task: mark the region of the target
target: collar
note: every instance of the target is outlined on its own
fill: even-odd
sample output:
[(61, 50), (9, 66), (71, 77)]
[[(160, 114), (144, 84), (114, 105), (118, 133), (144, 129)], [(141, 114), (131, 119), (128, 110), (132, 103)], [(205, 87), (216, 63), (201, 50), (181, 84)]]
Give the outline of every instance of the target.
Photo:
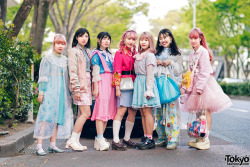
[(132, 53), (131, 49), (126, 46), (123, 48), (123, 49), (125, 56), (127, 55), (131, 57), (132, 55)]
[(194, 54), (198, 54), (202, 51), (204, 47), (201, 45), (200, 46), (195, 52), (194, 50)]
[(80, 50), (85, 51), (88, 49), (84, 46), (84, 50), (79, 44), (78, 42), (77, 46)]
[(162, 50), (170, 55), (171, 53), (171, 48), (165, 48)]
[(52, 51), (53, 55), (55, 55), (57, 57), (61, 57), (62, 56), (62, 52), (61, 54), (56, 53), (54, 50)]

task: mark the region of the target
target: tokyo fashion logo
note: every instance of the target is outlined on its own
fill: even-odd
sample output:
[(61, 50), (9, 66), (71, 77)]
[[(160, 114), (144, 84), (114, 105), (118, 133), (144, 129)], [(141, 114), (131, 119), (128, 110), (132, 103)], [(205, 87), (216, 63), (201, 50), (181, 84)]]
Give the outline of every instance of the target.
[(247, 155), (239, 157), (240, 156), (234, 155), (225, 155), (225, 160), (227, 163), (227, 165), (249, 165), (250, 157), (250, 156), (247, 156)]

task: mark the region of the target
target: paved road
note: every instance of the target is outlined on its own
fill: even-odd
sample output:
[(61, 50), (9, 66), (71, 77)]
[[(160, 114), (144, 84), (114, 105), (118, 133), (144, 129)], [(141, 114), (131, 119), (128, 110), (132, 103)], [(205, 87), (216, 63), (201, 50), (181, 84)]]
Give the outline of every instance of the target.
[[(177, 150), (165, 150), (165, 148), (157, 148), (153, 150), (148, 150), (144, 151), (132, 149), (123, 152), (115, 151), (101, 152), (93, 150), (93, 140), (89, 139), (81, 139), (81, 143), (88, 146), (88, 150), (83, 152), (74, 152), (71, 150), (67, 150), (66, 153), (60, 154), (49, 154), (44, 157), (37, 157), (34, 153), (22, 154), (18, 156), (10, 158), (0, 159), (1, 166), (45, 166), (47, 167), (58, 166), (62, 167), (67, 166), (82, 166), (86, 167), (90, 166), (99, 167), (114, 166), (118, 167), (127, 166), (149, 167), (156, 166), (178, 166), (189, 167), (203, 166), (207, 167), (216, 166), (228, 166), (225, 160), (225, 155), (233, 155), (242, 156), (246, 155), (250, 156), (250, 105), (250, 101), (243, 101), (233, 100), (233, 106), (227, 110), (213, 116), (213, 122), (212, 131), (210, 135), (211, 146), (211, 150), (197, 150), (193, 148), (189, 148), (187, 145), (188, 139), (185, 129), (181, 131), (181, 139)], [(62, 149), (65, 145), (65, 140), (59, 140), (58, 144)], [(34, 151), (35, 143), (26, 151), (30, 152)], [(48, 141), (43, 145), (48, 146)], [(183, 120), (185, 120), (185, 114), (183, 114)], [(135, 141), (139, 140), (137, 137)]]

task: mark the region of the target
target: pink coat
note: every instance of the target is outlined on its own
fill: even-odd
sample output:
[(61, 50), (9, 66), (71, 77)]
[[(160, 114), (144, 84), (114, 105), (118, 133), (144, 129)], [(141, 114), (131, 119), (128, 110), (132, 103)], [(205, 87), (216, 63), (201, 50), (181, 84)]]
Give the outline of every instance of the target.
[[(81, 93), (86, 92), (87, 88), (87, 84), (86, 67), (86, 60), (82, 52), (78, 46), (76, 46), (69, 51), (69, 64), (68, 62), (69, 72), (70, 82), (69, 87), (70, 91), (74, 94), (75, 93)], [(91, 51), (87, 50), (88, 55), (91, 60), (90, 52)]]
[(209, 78), (212, 73), (213, 75), (213, 70), (211, 65), (210, 62), (208, 50), (202, 46), (200, 46), (198, 50), (196, 52), (194, 51), (193, 50), (189, 56), (189, 65), (190, 71), (192, 71), (194, 66), (196, 62), (196, 58), (198, 57), (199, 53), (201, 53), (195, 73), (198, 77), (196, 84), (197, 89), (197, 93), (198, 92), (202, 93), (204, 88), (206, 85)]

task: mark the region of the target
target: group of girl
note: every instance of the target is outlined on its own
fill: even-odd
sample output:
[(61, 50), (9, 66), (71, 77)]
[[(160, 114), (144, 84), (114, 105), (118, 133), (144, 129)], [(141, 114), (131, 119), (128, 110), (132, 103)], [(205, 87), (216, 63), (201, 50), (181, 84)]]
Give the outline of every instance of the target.
[[(90, 49), (90, 36), (88, 30), (84, 28), (80, 28), (75, 33), (72, 44), (72, 48), (69, 52), (68, 58), (62, 54), (67, 44), (65, 37), (61, 34), (55, 35), (53, 42), (53, 51), (42, 59), (39, 72), (39, 93), (38, 100), (41, 104), (36, 122), (34, 133), (34, 138), (37, 138), (37, 150), (36, 154), (41, 156), (46, 154), (42, 147), (42, 143), (43, 139), (50, 138), (49, 152), (53, 152), (60, 153), (65, 151), (56, 147), (56, 138), (63, 139), (67, 139), (66, 148), (70, 147), (74, 150), (79, 151), (87, 150), (87, 146), (82, 146), (79, 141), (83, 126), (87, 119), (91, 116), (92, 121), (96, 121), (96, 127), (97, 135), (94, 142), (94, 148), (101, 151), (108, 150), (111, 145), (113, 150), (127, 150), (128, 147), (141, 149), (142, 150), (155, 148), (155, 146), (166, 146), (166, 149), (176, 149), (179, 135), (179, 118), (178, 118), (180, 107), (179, 99), (180, 93), (179, 88), (182, 78), (183, 70), (181, 53), (170, 30), (164, 29), (159, 32), (157, 43), (155, 48), (153, 36), (147, 32), (143, 32), (139, 38), (138, 50), (136, 51), (137, 32), (130, 30), (125, 31), (121, 39), (119, 50), (115, 53), (114, 60), (109, 48), (111, 41), (111, 35), (107, 32), (100, 32), (97, 37), (97, 47), (91, 53)], [(211, 75), (213, 72), (210, 63), (212, 57), (207, 47), (204, 35), (199, 28), (193, 28), (189, 34), (189, 38), (193, 51), (189, 57), (189, 62), (190, 70), (195, 72), (192, 84), (193, 89), (189, 92), (182, 87), (181, 102), (182, 100), (184, 110), (189, 111), (199, 110), (198, 101), (202, 98), (208, 110), (207, 118), (208, 126), (207, 130), (210, 131), (212, 119), (210, 113), (214, 112), (218, 112), (230, 106), (231, 102)], [(144, 135), (138, 143), (133, 142), (130, 137), (134, 125), (136, 110), (140, 110)], [(205, 139), (193, 140), (188, 143), (191, 147), (201, 149), (206, 149), (210, 148), (210, 143), (207, 136)], [(108, 120), (113, 120), (113, 140), (111, 144), (103, 136)], [(122, 119), (127, 110), (128, 114), (125, 124), (125, 134), (122, 141), (118, 138)], [(121, 89), (121, 82), (127, 78), (132, 78), (133, 82), (133, 90), (127, 90)], [(71, 96), (73, 99), (73, 103), (78, 106), (78, 115), (73, 128), (73, 122), (72, 103)], [(158, 136), (158, 142), (153, 141), (153, 132), (155, 123), (157, 123), (156, 129)], [(91, 115), (92, 95), (96, 98), (92, 116)], [(170, 96), (175, 93), (171, 100), (162, 100), (162, 95)], [(194, 63), (198, 58), (198, 67), (194, 69)], [(156, 110), (153, 118), (152, 109)], [(220, 96), (219, 101), (216, 97)]]

